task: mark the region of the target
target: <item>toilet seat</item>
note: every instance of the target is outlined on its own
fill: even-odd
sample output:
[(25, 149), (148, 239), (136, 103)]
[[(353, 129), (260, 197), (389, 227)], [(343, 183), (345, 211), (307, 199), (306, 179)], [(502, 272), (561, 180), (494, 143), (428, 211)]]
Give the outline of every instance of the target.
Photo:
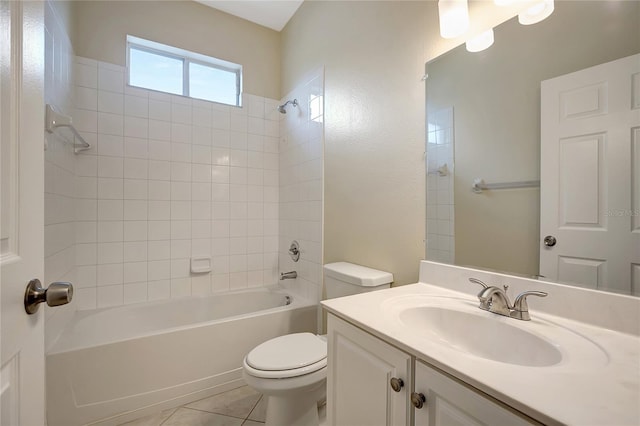
[(278, 337), (263, 343), (252, 350), (244, 359), (244, 367), (247, 373), (255, 377), (268, 378), (290, 378), (312, 373), (326, 367), (327, 363), (327, 347), (325, 339), (310, 333), (296, 333)]

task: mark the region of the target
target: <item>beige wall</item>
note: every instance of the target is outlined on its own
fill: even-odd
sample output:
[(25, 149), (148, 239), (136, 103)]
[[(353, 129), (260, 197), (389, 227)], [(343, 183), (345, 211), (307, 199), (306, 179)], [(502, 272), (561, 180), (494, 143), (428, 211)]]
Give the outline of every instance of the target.
[(125, 41), (128, 34), (204, 54), (243, 65), (244, 92), (276, 99), (280, 98), (280, 33), (192, 1), (74, 1), (74, 27), (72, 41), (77, 55), (120, 65), (126, 65)]
[(284, 94), (302, 82), (309, 71), (325, 65), (325, 203), (324, 262), (348, 261), (392, 272), (397, 285), (417, 281), (419, 261), (424, 258), (425, 218), (424, 138), (424, 83), (420, 80), (424, 73), (426, 14), (436, 6), (434, 2), (344, 2), (306, 1), (282, 32), (282, 85)]
[(531, 275), (538, 274), (539, 256), (539, 189), (487, 191), (480, 196), (469, 191), (473, 178), (481, 177), (488, 183), (532, 180), (539, 179), (540, 159), (540, 81), (640, 52), (640, 2), (575, 2), (556, 2), (556, 10), (550, 18), (534, 26), (524, 27), (514, 19), (496, 29), (494, 47), (477, 54), (469, 54), (462, 46), (429, 64), (428, 105), (429, 112), (453, 105), (455, 113), (455, 253), (457, 264), (476, 266)]

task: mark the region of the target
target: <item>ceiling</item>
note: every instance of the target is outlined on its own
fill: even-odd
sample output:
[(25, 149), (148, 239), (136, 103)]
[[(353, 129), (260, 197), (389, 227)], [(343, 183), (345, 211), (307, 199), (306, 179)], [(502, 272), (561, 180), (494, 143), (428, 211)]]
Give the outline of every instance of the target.
[(302, 3), (304, 0), (194, 0), (200, 3), (244, 19), (277, 31), (281, 31)]

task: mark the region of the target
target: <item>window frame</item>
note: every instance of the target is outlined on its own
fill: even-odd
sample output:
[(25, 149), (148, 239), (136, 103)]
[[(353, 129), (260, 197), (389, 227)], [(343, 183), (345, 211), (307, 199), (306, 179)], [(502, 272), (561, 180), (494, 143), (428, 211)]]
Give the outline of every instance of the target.
[[(127, 86), (134, 87), (174, 95), (188, 97), (192, 99), (199, 99), (220, 104), (238, 107), (242, 107), (242, 75), (243, 69), (242, 65), (226, 61), (216, 58), (174, 47), (128, 35), (127, 36), (126, 50)], [(136, 50), (168, 58), (182, 61), (183, 66), (182, 73), (182, 94), (177, 94), (135, 85), (131, 84), (130, 52), (132, 48)], [(190, 91), (190, 63), (235, 74), (235, 87), (236, 91), (235, 100), (235, 104), (228, 103), (195, 97), (191, 96)]]

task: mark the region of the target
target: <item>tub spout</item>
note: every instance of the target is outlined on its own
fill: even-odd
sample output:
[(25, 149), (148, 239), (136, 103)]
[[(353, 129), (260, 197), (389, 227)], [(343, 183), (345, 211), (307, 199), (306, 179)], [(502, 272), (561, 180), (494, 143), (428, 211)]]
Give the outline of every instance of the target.
[(285, 272), (281, 273), (280, 280), (290, 279), (294, 279), (297, 278), (297, 272), (295, 271), (291, 271), (289, 272)]

